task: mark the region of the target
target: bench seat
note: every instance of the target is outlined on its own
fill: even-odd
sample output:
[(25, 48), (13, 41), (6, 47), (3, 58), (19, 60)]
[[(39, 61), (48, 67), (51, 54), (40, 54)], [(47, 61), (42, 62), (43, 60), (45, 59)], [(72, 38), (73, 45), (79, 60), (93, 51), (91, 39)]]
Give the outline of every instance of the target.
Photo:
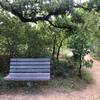
[(41, 81), (50, 80), (50, 59), (48, 58), (12, 58), (10, 62), (10, 69), (9, 74), (5, 77), (4, 78), (5, 80), (20, 81)]

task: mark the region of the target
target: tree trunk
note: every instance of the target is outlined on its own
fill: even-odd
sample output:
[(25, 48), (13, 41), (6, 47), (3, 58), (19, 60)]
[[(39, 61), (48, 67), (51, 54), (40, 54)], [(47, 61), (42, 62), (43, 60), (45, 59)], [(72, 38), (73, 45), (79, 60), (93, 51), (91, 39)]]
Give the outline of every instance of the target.
[(55, 59), (55, 55), (56, 43), (56, 35), (54, 35), (53, 42), (53, 46), (52, 57), (53, 63)]
[(6, 38), (7, 42), (7, 43), (9, 46), (10, 47), (6, 49), (9, 50), (9, 55), (11, 59), (13, 54), (12, 53), (11, 45), (8, 38)]
[(78, 74), (80, 78), (82, 78), (82, 74), (81, 70), (82, 66), (82, 56), (80, 52), (80, 54), (79, 65), (79, 74)]
[(59, 60), (60, 50), (62, 46), (63, 42), (65, 39), (64, 37), (61, 41), (57, 51), (57, 57), (56, 57), (59, 62)]

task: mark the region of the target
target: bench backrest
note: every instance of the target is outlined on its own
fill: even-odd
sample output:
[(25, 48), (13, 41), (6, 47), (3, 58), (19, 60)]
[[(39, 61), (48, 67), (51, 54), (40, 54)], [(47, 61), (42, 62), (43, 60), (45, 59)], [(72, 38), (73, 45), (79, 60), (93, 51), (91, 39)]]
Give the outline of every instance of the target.
[(23, 81), (27, 80), (31, 80), (29, 81), (34, 80), (49, 80), (50, 78), (50, 59), (48, 58), (12, 58), (10, 62), (10, 69), (9, 74), (7, 78), (9, 79), (7, 80), (25, 80)]

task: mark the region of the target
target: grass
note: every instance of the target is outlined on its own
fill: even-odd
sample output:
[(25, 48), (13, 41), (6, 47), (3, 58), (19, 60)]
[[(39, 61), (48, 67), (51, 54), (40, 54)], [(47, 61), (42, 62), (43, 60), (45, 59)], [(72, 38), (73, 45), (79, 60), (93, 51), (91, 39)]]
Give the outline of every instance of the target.
[(66, 92), (67, 90), (67, 92), (76, 90), (80, 90), (84, 88), (89, 84), (92, 83), (93, 80), (91, 74), (88, 72), (85, 71), (81, 74), (83, 74), (83, 78), (81, 79), (77, 76), (62, 78), (53, 79), (45, 82), (31, 82), (31, 87), (27, 86), (27, 82), (12, 82), (4, 81), (2, 76), (1, 78), (0, 76), (0, 93), (17, 93), (15, 92), (20, 93), (18, 92), (23, 93), (32, 93), (43, 92), (51, 90), (52, 91)]
[(84, 71), (83, 69), (82, 74), (84, 81), (88, 83), (89, 84), (93, 83), (93, 77), (91, 73), (85, 70)]
[(91, 53), (92, 58), (94, 58), (96, 60), (100, 60), (100, 57), (95, 54)]
[(81, 78), (74, 76), (76, 77), (71, 77), (64, 79), (58, 79), (50, 80), (52, 81), (48, 84), (50, 84), (49, 87), (59, 91), (66, 91), (79, 90), (85, 87), (86, 87), (86, 85), (85, 81), (80, 79)]
[(100, 57), (94, 57), (95, 60), (100, 60)]

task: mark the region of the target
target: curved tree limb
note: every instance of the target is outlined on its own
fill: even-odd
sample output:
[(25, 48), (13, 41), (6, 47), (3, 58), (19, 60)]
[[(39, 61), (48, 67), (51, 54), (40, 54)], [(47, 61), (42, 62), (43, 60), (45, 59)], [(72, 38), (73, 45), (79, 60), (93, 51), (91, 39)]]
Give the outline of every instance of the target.
[[(6, 1), (6, 2), (2, 0), (0, 0), (0, 5), (3, 9), (8, 11), (12, 13), (12, 14), (16, 16), (23, 22), (32, 22), (37, 23), (39, 21), (48, 21), (50, 24), (51, 25), (58, 28), (68, 28), (68, 26), (58, 26), (52, 23), (52, 21), (50, 21), (50, 17), (52, 16), (65, 15), (67, 12), (72, 13), (71, 10), (73, 10), (73, 8), (81, 8), (85, 10), (89, 10), (87, 11), (91, 10), (87, 7), (83, 7), (85, 6), (78, 4), (72, 5), (74, 4), (69, 4), (69, 6), (65, 6), (65, 7), (60, 6), (56, 9), (51, 11), (46, 11), (46, 12), (44, 15), (43, 12), (45, 12), (45, 10), (42, 11), (41, 8), (39, 11), (35, 11), (34, 14), (35, 15), (31, 15), (29, 12), (30, 10), (31, 9), (32, 12), (33, 6), (32, 4), (32, 8), (30, 4), (30, 8), (30, 9), (25, 9), (20, 9), (22, 5), (21, 4), (17, 5), (17, 6), (12, 3), (11, 3), (7, 0)], [(26, 6), (27, 5), (22, 6), (25, 8)], [(37, 17), (38, 14), (42, 14), (38, 16)]]

